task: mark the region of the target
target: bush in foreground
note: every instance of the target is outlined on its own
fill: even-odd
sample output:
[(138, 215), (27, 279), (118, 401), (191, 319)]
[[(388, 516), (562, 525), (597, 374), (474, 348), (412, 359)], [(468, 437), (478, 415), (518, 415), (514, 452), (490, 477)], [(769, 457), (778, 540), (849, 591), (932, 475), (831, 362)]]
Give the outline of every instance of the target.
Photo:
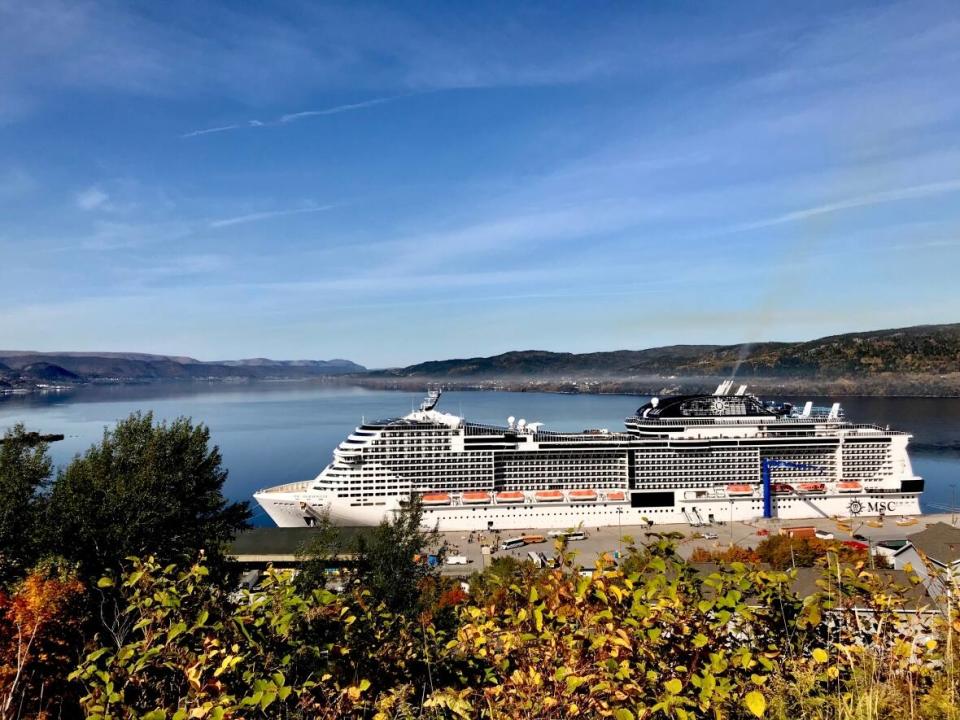
[(646, 718), (956, 718), (956, 622), (937, 622), (934, 615), (909, 614), (902, 589), (885, 586), (860, 566), (827, 568), (820, 593), (801, 599), (790, 592), (791, 578), (787, 572), (759, 570), (735, 563), (704, 576), (678, 558), (664, 540), (634, 554), (629, 574), (615, 568), (584, 578), (565, 567), (532, 573), (528, 567), (506, 568), (484, 588), (483, 603), (450, 601), (455, 620), (449, 631), (433, 622), (429, 609), (414, 617), (393, 611), (360, 587), (340, 597), (321, 589), (299, 590), (288, 573), (270, 572), (259, 588), (229, 596), (209, 581), (202, 565), (181, 570), (135, 559), (117, 589), (127, 604), (108, 641), (89, 654), (73, 677), (85, 686), (84, 711), (96, 718), (374, 717), (521, 718), (608, 717), (623, 720)]

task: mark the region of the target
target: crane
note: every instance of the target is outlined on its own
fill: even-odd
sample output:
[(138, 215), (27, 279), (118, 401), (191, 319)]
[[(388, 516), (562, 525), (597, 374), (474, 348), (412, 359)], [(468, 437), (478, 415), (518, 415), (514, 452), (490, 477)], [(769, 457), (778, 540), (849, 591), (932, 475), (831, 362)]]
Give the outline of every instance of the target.
[(771, 458), (761, 458), (761, 474), (763, 486), (763, 500), (764, 506), (763, 517), (766, 519), (772, 518), (772, 507), (771, 468), (783, 468), (805, 470), (812, 470), (823, 471), (822, 467), (815, 465), (804, 463)]

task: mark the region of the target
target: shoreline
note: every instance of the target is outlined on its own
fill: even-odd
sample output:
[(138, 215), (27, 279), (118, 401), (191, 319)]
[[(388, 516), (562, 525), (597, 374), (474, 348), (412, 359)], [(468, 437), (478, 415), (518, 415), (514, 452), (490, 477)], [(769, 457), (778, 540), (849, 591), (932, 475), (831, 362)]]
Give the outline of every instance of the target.
[[(659, 383), (612, 379), (592, 380), (545, 379), (541, 380), (501, 380), (497, 379), (471, 380), (444, 378), (395, 378), (337, 375), (339, 376), (305, 378), (167, 379), (160, 380), (94, 381), (82, 383), (45, 386), (0, 388), (0, 398), (50, 394), (65, 394), (97, 388), (160, 388), (221, 387), (225, 388), (287, 386), (344, 386), (386, 391), (409, 392), (422, 392), (431, 387), (439, 386), (447, 391), (470, 392), (497, 392), (639, 397), (666, 396), (696, 392), (710, 392), (722, 378), (669, 378), (669, 386)], [(960, 399), (960, 387), (943, 392), (895, 391), (888, 387), (870, 388), (868, 379), (817, 380), (795, 379), (743, 378), (738, 381), (746, 385), (751, 393), (764, 396), (805, 396), (821, 398)]]

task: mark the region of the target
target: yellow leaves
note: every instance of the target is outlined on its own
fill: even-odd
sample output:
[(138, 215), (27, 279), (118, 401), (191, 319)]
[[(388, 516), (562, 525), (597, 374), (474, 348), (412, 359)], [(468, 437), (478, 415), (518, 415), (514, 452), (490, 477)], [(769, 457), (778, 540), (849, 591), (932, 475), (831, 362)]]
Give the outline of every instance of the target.
[(932, 651), (936, 650), (938, 646), (937, 640), (931, 638), (926, 641), (925, 646), (927, 650)]
[(827, 662), (828, 658), (828, 654), (823, 648), (817, 648), (812, 651), (812, 656), (815, 662), (819, 663), (823, 663)]
[(359, 684), (350, 686), (345, 689), (345, 694), (354, 702), (358, 701), (362, 693), (369, 688), (371, 684), (368, 679), (362, 679)]
[(674, 695), (678, 694), (682, 688), (682, 682), (678, 679), (674, 678), (664, 683), (665, 689), (670, 693)]
[(744, 703), (747, 708), (755, 717), (760, 718), (764, 715), (767, 705), (765, 697), (758, 691), (751, 691), (744, 697)]

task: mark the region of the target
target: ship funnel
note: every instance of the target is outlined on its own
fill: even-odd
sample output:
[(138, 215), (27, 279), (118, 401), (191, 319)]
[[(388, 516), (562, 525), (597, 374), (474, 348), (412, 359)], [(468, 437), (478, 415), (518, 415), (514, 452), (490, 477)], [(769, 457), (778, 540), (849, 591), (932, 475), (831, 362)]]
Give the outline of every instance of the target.
[(807, 401), (804, 406), (802, 413), (801, 412), (801, 417), (806, 418), (810, 417), (813, 407), (813, 401)]
[(722, 381), (717, 387), (714, 393), (713, 394), (717, 396), (722, 395), (725, 387), (726, 381)]
[(840, 412), (840, 403), (838, 402), (833, 404), (830, 411), (828, 416), (828, 420), (835, 420), (839, 418)]
[(736, 393), (737, 396), (741, 396), (745, 395), (747, 389), (747, 385), (745, 384), (741, 384), (738, 389)]

